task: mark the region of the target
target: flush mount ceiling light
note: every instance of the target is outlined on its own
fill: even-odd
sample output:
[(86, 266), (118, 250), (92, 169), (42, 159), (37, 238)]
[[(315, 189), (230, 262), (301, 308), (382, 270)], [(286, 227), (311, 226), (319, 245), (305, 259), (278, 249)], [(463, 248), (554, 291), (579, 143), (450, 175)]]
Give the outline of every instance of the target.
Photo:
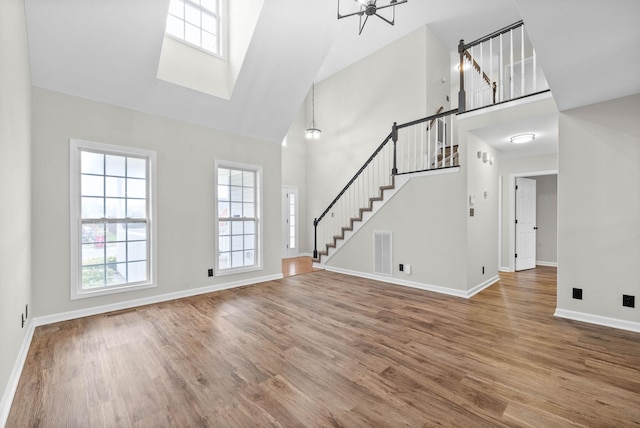
[[(407, 3), (408, 0), (383, 0), (379, 2), (376, 0), (354, 0), (358, 5), (358, 10), (354, 12), (350, 12), (342, 15), (340, 11), (341, 10), (340, 6), (341, 0), (338, 1), (338, 13), (337, 15), (338, 19), (358, 15), (360, 20), (359, 27), (359, 34), (361, 34), (366, 23), (369, 17), (374, 15), (391, 25), (394, 25), (395, 21), (395, 6), (400, 4)], [(390, 19), (377, 13), (379, 11), (387, 8), (392, 8), (392, 13)], [(342, 0), (349, 2), (350, 0)]]
[(519, 134), (521, 135), (512, 136), (510, 139), (511, 142), (515, 144), (522, 144), (530, 142), (534, 140), (535, 138), (535, 134)]
[(312, 120), (309, 125), (305, 132), (306, 139), (320, 139), (321, 130), (316, 127), (315, 118), (315, 82), (312, 86)]

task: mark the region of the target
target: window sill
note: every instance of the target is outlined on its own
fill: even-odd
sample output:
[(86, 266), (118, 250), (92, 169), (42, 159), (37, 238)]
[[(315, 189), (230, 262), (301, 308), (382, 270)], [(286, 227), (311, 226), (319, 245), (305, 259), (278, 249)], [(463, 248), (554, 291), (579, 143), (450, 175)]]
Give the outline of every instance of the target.
[(158, 284), (152, 283), (141, 283), (143, 284), (127, 285), (115, 287), (106, 289), (92, 290), (84, 290), (82, 291), (72, 290), (71, 296), (71, 300), (75, 300), (96, 297), (114, 294), (124, 293), (134, 291), (152, 288), (156, 288)]
[(263, 266), (251, 266), (253, 267), (234, 268), (230, 268), (221, 270), (217, 269), (215, 273), (215, 277), (219, 277), (238, 274), (263, 270)]

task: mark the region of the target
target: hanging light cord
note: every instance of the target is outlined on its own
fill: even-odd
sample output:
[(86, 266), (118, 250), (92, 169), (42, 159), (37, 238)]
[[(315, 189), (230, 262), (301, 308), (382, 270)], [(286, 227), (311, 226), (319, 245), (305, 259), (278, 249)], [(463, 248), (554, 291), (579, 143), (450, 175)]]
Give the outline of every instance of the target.
[(313, 83), (312, 86), (312, 128), (315, 128), (315, 83)]

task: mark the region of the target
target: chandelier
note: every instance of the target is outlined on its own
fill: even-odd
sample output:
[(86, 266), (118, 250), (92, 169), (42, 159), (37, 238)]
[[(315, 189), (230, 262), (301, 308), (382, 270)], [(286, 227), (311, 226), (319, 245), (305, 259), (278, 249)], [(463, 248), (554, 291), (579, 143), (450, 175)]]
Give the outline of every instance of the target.
[[(359, 17), (359, 35), (361, 34), (366, 24), (369, 17), (374, 15), (391, 25), (394, 25), (395, 21), (395, 6), (400, 4), (407, 3), (408, 0), (381, 0), (378, 4), (378, 0), (354, 0), (358, 5), (358, 10), (354, 12), (349, 12), (341, 15), (341, 7), (340, 9), (341, 0), (338, 0), (338, 13), (337, 15), (338, 19), (358, 15)], [(385, 17), (377, 12), (386, 8), (391, 8), (392, 12), (390, 17)], [(348, 2), (351, 0), (342, 0)]]

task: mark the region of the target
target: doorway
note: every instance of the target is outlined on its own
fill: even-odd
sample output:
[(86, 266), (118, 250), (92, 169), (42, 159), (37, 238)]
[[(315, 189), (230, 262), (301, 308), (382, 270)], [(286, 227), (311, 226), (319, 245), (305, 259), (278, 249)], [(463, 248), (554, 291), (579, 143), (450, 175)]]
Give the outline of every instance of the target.
[(282, 186), (282, 258), (287, 258), (296, 257), (298, 253), (298, 188), (291, 186)]
[(499, 204), (501, 208), (501, 214), (499, 218), (499, 259), (501, 263), (500, 272), (516, 272), (516, 252), (520, 258), (520, 254), (516, 250), (516, 180), (522, 177), (536, 180), (536, 206), (535, 233), (536, 237), (535, 246), (535, 266), (544, 266), (557, 267), (557, 194), (558, 174), (557, 170), (542, 170), (510, 174), (508, 182), (500, 185), (504, 190), (499, 196)]

